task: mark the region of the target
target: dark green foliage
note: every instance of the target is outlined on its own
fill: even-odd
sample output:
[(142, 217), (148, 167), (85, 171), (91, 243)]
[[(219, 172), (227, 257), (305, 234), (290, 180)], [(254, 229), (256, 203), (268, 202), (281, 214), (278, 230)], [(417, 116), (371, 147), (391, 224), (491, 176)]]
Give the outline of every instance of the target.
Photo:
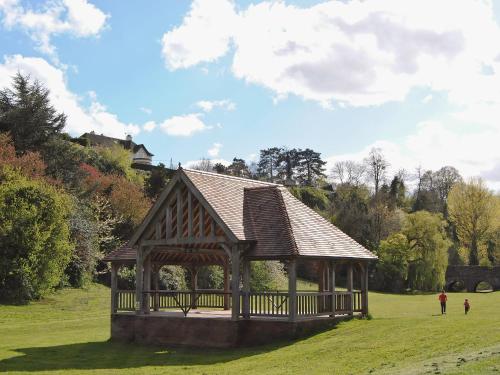
[(323, 211), (327, 209), (329, 205), (328, 192), (324, 191), (324, 190), (306, 186), (307, 187), (292, 187), (289, 189), (291, 193), (305, 204), (311, 208), (318, 210)]
[(2, 174), (0, 188), (0, 300), (7, 301), (21, 302), (39, 298), (58, 285), (61, 281), (65, 269), (70, 259), (73, 247), (70, 241), (70, 231), (68, 223), (68, 215), (72, 208), (68, 198), (44, 182), (27, 180), (21, 176), (4, 169)]
[(50, 103), (49, 98), (49, 90), (44, 87), (37, 81), (32, 81), (29, 76), (24, 76), (19, 73), (13, 78), (12, 89), (6, 88), (0, 91), (0, 132), (10, 132), (14, 142), (17, 153), (23, 153), (29, 151), (39, 150), (51, 137), (61, 132), (65, 125), (66, 121), (66, 117), (63, 113), (58, 113)]
[(252, 175), (251, 174), (248, 167), (244, 159), (234, 158), (232, 163), (227, 167), (225, 173), (231, 175), (238, 177), (244, 177), (248, 178)]
[(253, 261), (251, 264), (251, 274), (250, 287), (252, 291), (275, 291), (280, 289), (280, 287), (286, 283), (286, 277), (282, 263), (275, 261)]
[(184, 268), (180, 266), (169, 265), (161, 268), (160, 273), (160, 288), (168, 290), (186, 290), (188, 289), (186, 281), (186, 273)]
[(68, 141), (61, 137), (52, 137), (44, 146), (42, 149), (42, 156), (47, 166), (46, 174), (54, 179), (61, 181), (66, 185), (77, 189), (83, 175), (80, 169), (81, 164), (91, 158), (87, 155), (82, 148), (69, 141)]
[(227, 173), (227, 168), (221, 163), (216, 163), (213, 167), (213, 171), (220, 174), (224, 174)]
[(312, 185), (319, 177), (324, 177), (323, 173), (325, 169), (324, 166), (326, 163), (321, 158), (321, 154), (312, 150), (308, 148), (306, 150), (297, 150), (297, 177), (300, 182), (306, 185)]
[(97, 224), (94, 219), (93, 214), (88, 206), (83, 201), (75, 201), (74, 204), (75, 209), (72, 212), (70, 219), (70, 230), (72, 243), (74, 244), (75, 248), (72, 254), (71, 260), (65, 271), (69, 284), (74, 287), (81, 287), (93, 279), (94, 274), (97, 263), (100, 257), (99, 246), (99, 239), (97, 233)]
[(197, 280), (199, 289), (219, 289), (219, 290), (223, 289), (224, 283), (224, 272), (222, 266), (205, 266), (198, 269)]
[(154, 200), (156, 200), (159, 195), (166, 185), (168, 181), (168, 173), (166, 168), (164, 164), (160, 163), (157, 167), (152, 170), (150, 174), (145, 180), (145, 192), (148, 197)]
[(276, 147), (272, 147), (272, 148), (260, 150), (260, 157), (257, 170), (259, 177), (264, 177), (267, 181), (273, 182), (278, 172), (279, 161), (283, 149)]

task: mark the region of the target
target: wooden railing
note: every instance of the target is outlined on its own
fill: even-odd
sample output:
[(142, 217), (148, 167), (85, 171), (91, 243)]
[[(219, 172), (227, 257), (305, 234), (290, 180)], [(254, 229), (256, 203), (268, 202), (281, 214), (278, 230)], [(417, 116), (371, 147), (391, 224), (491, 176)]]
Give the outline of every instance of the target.
[(116, 300), (116, 310), (121, 311), (134, 311), (136, 308), (136, 293), (135, 291), (125, 290), (118, 290), (117, 289), (115, 298)]
[[(186, 316), (191, 309), (200, 307), (202, 308), (227, 309), (231, 307), (231, 293), (214, 290), (180, 291), (162, 291), (147, 291), (143, 294), (148, 300), (150, 310), (175, 309), (180, 309)], [(335, 301), (335, 314), (349, 314), (353, 312), (362, 312), (362, 292), (358, 291), (349, 292), (345, 291), (336, 291), (334, 296), (329, 292), (297, 292), (296, 301), (296, 312), (298, 317), (325, 315), (333, 312), (332, 301)], [(249, 316), (286, 317), (290, 315), (290, 301), (288, 292), (248, 292)], [(127, 290), (117, 290), (115, 297), (116, 311), (134, 311), (136, 307), (135, 291)], [(240, 315), (244, 315), (245, 293), (241, 292)]]
[[(277, 317), (288, 316), (289, 310), (289, 296), (287, 292), (250, 292), (248, 296), (250, 316), (272, 316)], [(241, 304), (241, 305), (243, 309), (243, 304)]]

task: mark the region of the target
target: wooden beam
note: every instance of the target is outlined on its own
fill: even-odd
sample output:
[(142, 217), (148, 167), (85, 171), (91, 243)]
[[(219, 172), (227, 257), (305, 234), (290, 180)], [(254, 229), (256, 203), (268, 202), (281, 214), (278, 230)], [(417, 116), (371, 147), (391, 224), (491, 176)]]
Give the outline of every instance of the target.
[(168, 204), (166, 208), (166, 219), (165, 224), (166, 222), (166, 239), (167, 239), (171, 238), (172, 234), (172, 209), (170, 205)]
[[(223, 265), (224, 279), (223, 287), (224, 293), (229, 293), (230, 289), (230, 285), (229, 266), (229, 262), (227, 257), (224, 261)], [(225, 294), (224, 295), (224, 310), (229, 310), (230, 308), (230, 302), (229, 295)]]
[(212, 217), (211, 221), (210, 232), (210, 237), (215, 237), (216, 227), (216, 223), (214, 219)]
[(149, 254), (144, 260), (144, 274), (143, 291), (148, 292), (143, 297), (143, 310), (145, 314), (149, 314), (150, 312), (150, 296), (149, 292), (151, 289), (151, 254)]
[(240, 310), (240, 289), (239, 285), (240, 281), (240, 250), (238, 245), (233, 245), (231, 253), (231, 264), (232, 270), (231, 281), (232, 303), (232, 320), (235, 321), (239, 320)]
[(145, 230), (156, 215), (171, 192), (181, 179), (179, 172), (177, 172), (167, 185), (156, 202), (150, 210), (145, 218), (139, 227), (134, 233), (128, 245), (132, 246), (136, 245), (138, 241), (141, 237)]
[(187, 196), (188, 204), (188, 208), (187, 206), (188, 212), (188, 237), (193, 237), (193, 213), (192, 200), (192, 196), (190, 191), (189, 190)]
[(297, 277), (296, 268), (297, 260), (293, 259), (288, 262), (288, 283), (289, 305), (289, 321), (294, 322), (297, 318), (297, 285), (296, 281)]
[(352, 294), (353, 290), (353, 266), (352, 262), (348, 262), (347, 275), (347, 291), (351, 293), (350, 300), (349, 312), (348, 313), (349, 315), (353, 315), (353, 298)]
[(329, 316), (335, 318), (336, 308), (336, 294), (335, 296), (336, 291), (335, 284), (336, 284), (335, 263), (332, 259), (330, 262), (329, 279), (330, 277), (330, 287), (332, 294), (332, 307), (331, 305), (332, 314)]
[(143, 280), (143, 256), (144, 246), (140, 245), (137, 253), (136, 268), (136, 313), (141, 315), (142, 309), (142, 302)]
[(250, 318), (250, 282), (251, 264), (249, 260), (245, 259), (243, 261), (243, 273), (242, 277), (243, 289), (243, 309), (242, 307), (243, 317), (246, 319)]
[(162, 239), (161, 238), (161, 224), (159, 221), (156, 223), (155, 238), (158, 240)]
[(179, 187), (176, 192), (176, 197), (177, 201), (176, 206), (177, 204), (177, 231), (176, 236), (178, 239), (182, 237), (183, 233), (183, 226), (182, 213), (183, 207), (182, 196), (180, 187)]
[(195, 237), (173, 238), (169, 239), (151, 240), (146, 240), (142, 243), (147, 246), (153, 246), (188, 245), (216, 244), (224, 243), (228, 240), (224, 237), (219, 236), (217, 237), (209, 237), (201, 238)]
[(200, 202), (199, 205), (199, 237), (201, 238), (205, 237), (205, 210), (202, 204)]
[(369, 275), (368, 262), (367, 262), (363, 265), (362, 272), (361, 280), (362, 304), (362, 315), (367, 316), (369, 312), (368, 307), (368, 285)]
[(119, 269), (119, 265), (112, 262), (111, 267), (111, 314), (116, 313), (118, 308), (117, 303), (117, 292), (118, 288), (117, 286), (118, 278), (117, 274)]

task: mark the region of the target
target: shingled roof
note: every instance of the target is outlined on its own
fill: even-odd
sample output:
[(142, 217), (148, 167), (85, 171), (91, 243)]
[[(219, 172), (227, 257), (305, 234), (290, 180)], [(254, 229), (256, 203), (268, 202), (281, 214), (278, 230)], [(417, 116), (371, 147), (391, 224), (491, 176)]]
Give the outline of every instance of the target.
[[(253, 244), (245, 256), (262, 259), (280, 259), (294, 257), (317, 257), (363, 259), (368, 260), (377, 258), (374, 254), (359, 244), (320, 215), (297, 199), (282, 185), (189, 169), (178, 169), (179, 178), (198, 191), (237, 241), (245, 241)], [(130, 259), (134, 250), (127, 245), (108, 255), (104, 261), (126, 260)], [(139, 238), (141, 233), (136, 233), (134, 237)], [(156, 205), (160, 207), (162, 202), (158, 201)]]
[(298, 256), (375, 259), (376, 256), (293, 196), (285, 187), (280, 185), (247, 179), (206, 172), (184, 169), (184, 173), (217, 213), (231, 231), (239, 240), (256, 241), (255, 245), (248, 255), (256, 257), (267, 258)]

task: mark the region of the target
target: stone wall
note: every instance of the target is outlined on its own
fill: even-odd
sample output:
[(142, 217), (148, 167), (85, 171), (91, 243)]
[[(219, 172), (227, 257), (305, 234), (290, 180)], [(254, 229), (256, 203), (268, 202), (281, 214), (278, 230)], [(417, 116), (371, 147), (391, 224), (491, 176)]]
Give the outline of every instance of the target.
[(468, 292), (474, 292), (478, 284), (483, 281), (487, 282), (492, 286), (494, 290), (500, 290), (500, 266), (493, 267), (473, 266), (448, 266), (446, 273), (446, 289), (450, 290), (455, 283), (460, 282), (464, 285)]

